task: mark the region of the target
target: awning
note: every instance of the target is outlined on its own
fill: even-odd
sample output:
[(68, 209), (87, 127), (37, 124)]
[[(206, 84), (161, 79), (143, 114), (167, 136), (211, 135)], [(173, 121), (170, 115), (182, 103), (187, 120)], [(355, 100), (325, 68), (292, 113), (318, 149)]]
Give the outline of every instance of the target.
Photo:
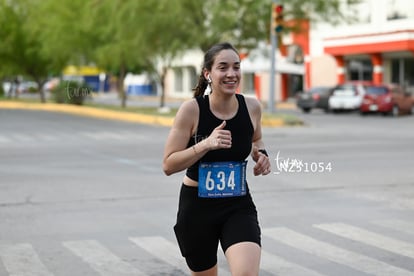
[(378, 33), (369, 34), (327, 38), (324, 41), (324, 52), (333, 56), (339, 56), (361, 54), (368, 54), (386, 52), (398, 52), (405, 51), (414, 52), (414, 30), (404, 30), (401, 31)]
[(101, 74), (99, 73), (103, 73), (105, 72), (101, 69), (97, 67), (93, 66), (79, 66), (69, 65), (63, 69), (63, 75), (68, 76), (93, 76)]

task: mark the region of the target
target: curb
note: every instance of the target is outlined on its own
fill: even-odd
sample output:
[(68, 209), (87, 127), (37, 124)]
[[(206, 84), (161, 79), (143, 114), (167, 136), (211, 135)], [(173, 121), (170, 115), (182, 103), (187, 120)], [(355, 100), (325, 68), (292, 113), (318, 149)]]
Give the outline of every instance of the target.
[(276, 119), (262, 118), (262, 126), (267, 127), (281, 127), (286, 125), (283, 119)]
[(73, 114), (83, 116), (106, 119), (115, 120), (120, 120), (128, 122), (140, 123), (147, 124), (152, 124), (164, 126), (171, 126), (173, 122), (174, 118), (152, 115), (132, 113), (133, 112), (120, 112), (84, 106), (80, 106), (65, 104), (43, 103), (32, 103), (10, 102), (0, 102), (0, 108), (5, 109), (18, 109), (35, 110), (46, 111), (59, 112)]
[[(34, 110), (65, 113), (89, 117), (105, 119), (125, 121), (127, 122), (147, 124), (153, 125), (168, 126), (168, 127), (172, 126), (174, 119), (173, 117), (168, 117), (155, 115), (151, 115), (128, 112), (121, 112), (96, 108), (85, 106), (80, 106), (67, 104), (45, 103), (29, 103), (8, 101), (4, 102), (0, 101), (0, 109), (17, 109)], [(286, 125), (283, 119), (277, 118), (272, 119), (268, 118), (262, 118), (262, 126), (269, 127), (280, 127)]]

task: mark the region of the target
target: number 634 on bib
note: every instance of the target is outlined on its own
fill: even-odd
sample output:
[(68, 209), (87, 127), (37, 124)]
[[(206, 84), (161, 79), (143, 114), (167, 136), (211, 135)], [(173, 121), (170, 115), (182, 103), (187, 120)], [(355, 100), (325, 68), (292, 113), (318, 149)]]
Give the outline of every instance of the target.
[(225, 162), (200, 162), (199, 169), (199, 178), (198, 193), (199, 197), (212, 198), (229, 197), (242, 196), (246, 194), (246, 171), (247, 161), (229, 161)]

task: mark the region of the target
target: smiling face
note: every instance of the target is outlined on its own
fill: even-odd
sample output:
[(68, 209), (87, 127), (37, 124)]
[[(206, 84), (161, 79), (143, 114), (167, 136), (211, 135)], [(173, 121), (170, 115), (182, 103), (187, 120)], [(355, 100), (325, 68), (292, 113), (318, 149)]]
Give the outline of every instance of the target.
[(213, 83), (211, 83), (213, 93), (217, 93), (234, 94), (239, 86), (241, 78), (240, 63), (240, 59), (237, 53), (230, 49), (226, 49), (219, 52), (216, 56), (210, 72), (206, 71), (204, 75), (207, 79), (209, 75)]

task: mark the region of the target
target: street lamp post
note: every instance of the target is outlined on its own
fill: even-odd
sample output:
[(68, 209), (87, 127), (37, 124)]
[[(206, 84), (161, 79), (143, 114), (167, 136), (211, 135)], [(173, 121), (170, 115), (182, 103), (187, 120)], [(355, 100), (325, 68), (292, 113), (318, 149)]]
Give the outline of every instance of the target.
[(276, 54), (275, 54), (277, 47), (277, 40), (273, 30), (271, 30), (271, 59), (270, 80), (270, 89), (268, 105), (268, 109), (269, 113), (273, 113), (275, 110), (275, 105), (274, 100), (275, 102), (275, 92), (276, 82), (275, 78), (276, 64)]
[(271, 57), (270, 80), (270, 88), (268, 108), (268, 113), (273, 113), (275, 110), (275, 93), (276, 81), (275, 77), (276, 71), (276, 52), (278, 48), (278, 36), (280, 36), (283, 29), (283, 5), (279, 4), (279, 0), (272, 0), (271, 21), (270, 35), (271, 41)]

